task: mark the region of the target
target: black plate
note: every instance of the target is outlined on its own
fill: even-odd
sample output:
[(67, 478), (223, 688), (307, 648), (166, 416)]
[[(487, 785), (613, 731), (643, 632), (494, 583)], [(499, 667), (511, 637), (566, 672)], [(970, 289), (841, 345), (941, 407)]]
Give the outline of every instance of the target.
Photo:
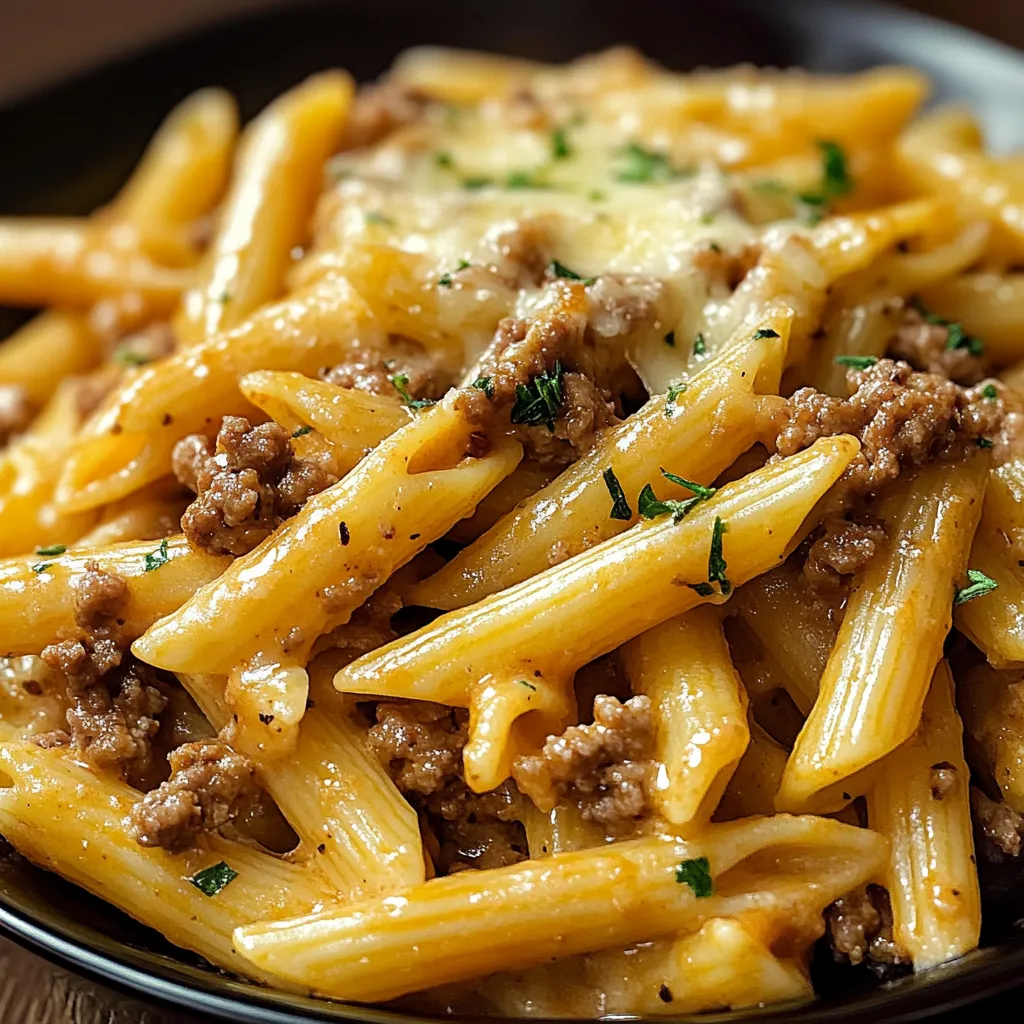
[[(162, 116), (177, 101), (199, 86), (218, 84), (234, 92), (247, 117), (295, 81), (318, 69), (341, 65), (365, 80), (381, 73), (400, 49), (423, 42), (467, 46), (556, 61), (627, 41), (674, 68), (745, 62), (848, 72), (887, 61), (914, 64), (933, 75), (939, 97), (967, 100), (980, 116), (992, 145), (1003, 150), (1024, 145), (1024, 120), (1019, 113), (1024, 87), (1024, 57), (998, 44), (923, 17), (872, 5), (806, 0), (708, 0), (634, 0), (619, 5), (592, 0), (520, 0), (505, 4), (460, 0), (433, 3), (374, 0), (368, 3), (289, 4), (283, 9), (179, 40), (46, 92), (0, 113), (0, 213), (85, 213), (108, 199), (127, 175)], [(160, 936), (54, 876), (35, 869), (12, 853), (0, 851), (0, 930), (84, 974), (207, 1019), (253, 1024), (290, 1024), (310, 1020), (415, 1021), (407, 1015), (327, 1003), (272, 992), (224, 976), (168, 945)], [(983, 878), (986, 895), (985, 947), (951, 965), (879, 988), (854, 971), (846, 971), (846, 986), (809, 1007), (701, 1016), (698, 1020), (903, 1021), (958, 1007), (1024, 980), (1024, 936), (1016, 937), (1015, 921), (1024, 917), (1024, 888), (1011, 869)]]

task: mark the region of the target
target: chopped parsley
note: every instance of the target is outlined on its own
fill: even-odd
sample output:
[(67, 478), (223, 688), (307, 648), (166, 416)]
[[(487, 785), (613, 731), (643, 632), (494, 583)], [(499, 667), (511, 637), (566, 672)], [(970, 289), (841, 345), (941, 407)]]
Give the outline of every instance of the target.
[(470, 176), (462, 179), (461, 185), (464, 189), (473, 191), (482, 189), (493, 185), (494, 182), (492, 178), (484, 176)]
[(238, 873), (225, 862), (222, 861), (198, 872), (188, 880), (193, 885), (209, 897), (215, 896), (237, 877)]
[(407, 374), (396, 374), (388, 378), (406, 405), (411, 409), (418, 410), (431, 406), (436, 403), (431, 399), (413, 399), (408, 391), (408, 383), (409, 379)]
[(553, 160), (561, 160), (566, 159), (571, 156), (573, 151), (568, 139), (565, 127), (556, 127), (551, 134), (551, 152)]
[(522, 680), (518, 680), (518, 684), (533, 691), (537, 691), (537, 686), (529, 681), (521, 679)]
[(719, 583), (720, 590), (723, 595), (728, 595), (732, 589), (731, 584), (726, 576), (727, 564), (723, 556), (723, 537), (728, 528), (726, 523), (720, 517), (716, 516), (713, 529), (709, 558), (708, 583)]
[(313, 427), (309, 425), (303, 425), (295, 430), (291, 435), (291, 439), (295, 439), (307, 435), (313, 431)]
[(822, 182), (818, 189), (798, 195), (799, 202), (810, 208), (809, 217), (812, 221), (820, 220), (834, 199), (849, 193), (853, 187), (853, 182), (850, 176), (844, 150), (835, 142), (823, 140), (818, 142), (822, 155)]
[(675, 331), (669, 331), (664, 337), (664, 343), (670, 347), (675, 347), (676, 342), (675, 339)]
[(778, 338), (781, 336), (775, 330), (768, 328), (759, 328), (754, 334), (752, 339), (757, 340), (768, 338)]
[(863, 370), (875, 365), (878, 361), (878, 357), (867, 355), (841, 355), (834, 358), (834, 362), (839, 365), (859, 370)]
[(990, 449), (994, 447), (993, 442), (989, 439), (981, 437), (976, 439), (976, 445), (980, 448), (986, 449)]
[(660, 500), (656, 497), (650, 484), (645, 485), (638, 498), (638, 509), (641, 516), (647, 520), (671, 513), (674, 522), (678, 523), (700, 503), (709, 499), (716, 493), (716, 489), (695, 483), (661, 469), (662, 475), (668, 480), (693, 492), (694, 497), (683, 500)]
[(450, 152), (446, 151), (438, 151), (434, 153), (434, 163), (438, 168), (447, 169), (451, 169), (454, 165), (454, 161)]
[(504, 188), (512, 190), (523, 189), (550, 189), (554, 187), (542, 177), (543, 171), (539, 170), (532, 171), (524, 170), (510, 171), (503, 181)]
[(692, 175), (693, 171), (689, 169), (679, 169), (673, 166), (668, 156), (664, 153), (648, 148), (637, 142), (631, 142), (617, 150), (615, 154), (619, 162), (613, 173), (614, 178), (619, 181), (636, 184), (667, 181)]
[(231, 302), (233, 298), (232, 292), (225, 290), (218, 295), (214, 300), (222, 304), (226, 304)]
[(145, 554), (144, 571), (149, 572), (158, 569), (170, 561), (168, 551), (168, 541), (165, 537), (160, 543), (159, 547), (156, 551)]
[(789, 192), (788, 187), (781, 181), (777, 179), (768, 178), (756, 180), (750, 187), (752, 191), (765, 194), (785, 194)]
[(954, 599), (954, 607), (962, 605), (974, 599), (985, 595), (998, 588), (998, 583), (979, 570), (967, 569), (966, 574), (971, 585), (957, 589)]
[(676, 883), (688, 885), (696, 898), (707, 898), (713, 895), (714, 889), (708, 857), (703, 856), (682, 861), (675, 869)]
[(377, 211), (370, 211), (365, 213), (364, 218), (364, 223), (389, 227), (393, 227), (395, 223), (393, 219)]
[(666, 395), (665, 415), (671, 419), (673, 409), (680, 394), (682, 394), (687, 389), (687, 383), (681, 379), (670, 383)]
[(995, 400), (998, 396), (998, 391), (995, 385), (991, 383), (985, 385), (981, 393), (984, 398), (990, 400)]
[(552, 275), (558, 278), (583, 282), (585, 286), (589, 286), (595, 283), (596, 277), (585, 278), (557, 260), (552, 260), (548, 268)]
[(692, 349), (694, 355), (704, 355), (706, 352), (706, 344), (705, 339), (702, 333), (697, 333)]
[(473, 381), (471, 386), (479, 390), (483, 391), (488, 399), (493, 399), (495, 391), (494, 387), (493, 380), (490, 376), (482, 376)]
[(144, 355), (136, 351), (129, 346), (125, 345), (121, 345), (114, 350), (112, 358), (119, 364), (123, 366), (140, 366), (147, 365), (151, 360)]
[(946, 346), (947, 350), (966, 349), (972, 356), (981, 356), (984, 351), (984, 344), (982, 340), (971, 336), (966, 333), (960, 323), (946, 319), (931, 312), (925, 307), (919, 298), (915, 297), (911, 302), (912, 307), (929, 323), (947, 328), (947, 339)]
[(559, 414), (563, 399), (562, 375), (563, 369), (560, 362), (556, 362), (552, 371), (545, 371), (531, 378), (529, 385), (518, 384), (516, 388), (516, 400), (510, 415), (512, 424), (538, 425), (545, 422), (550, 432), (554, 430), (554, 421)]
[(32, 565), (31, 568), (34, 573), (40, 574), (52, 566), (55, 563), (49, 562), (40, 562)]
[(714, 223), (715, 219), (715, 214), (711, 212), (705, 212), (700, 215), (699, 220), (700, 224), (705, 225), (710, 225)]
[(599, 189), (593, 189), (588, 192), (587, 197), (590, 201), (597, 202), (603, 201), (607, 199), (607, 193)]
[(450, 271), (445, 273), (438, 279), (437, 283), (438, 287), (452, 288), (452, 274), (461, 271), (470, 267), (471, 263), (464, 259), (460, 259), (458, 263), (455, 271)]
[(55, 557), (64, 554), (67, 550), (66, 545), (58, 544), (45, 547), (41, 547), (36, 549), (35, 553), (40, 556), (47, 557)]
[(628, 521), (632, 518), (632, 512), (622, 488), (612, 468), (608, 467), (603, 472), (603, 478), (612, 499), (612, 505), (610, 516), (613, 520)]

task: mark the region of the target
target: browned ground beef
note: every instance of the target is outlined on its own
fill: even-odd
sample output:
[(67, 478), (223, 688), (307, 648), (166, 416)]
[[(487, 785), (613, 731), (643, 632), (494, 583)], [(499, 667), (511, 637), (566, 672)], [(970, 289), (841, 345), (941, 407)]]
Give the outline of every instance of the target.
[(859, 436), (863, 448), (844, 473), (832, 494), (831, 507), (837, 511), (849, 507), (855, 500), (874, 494), (896, 479), (904, 468), (919, 466), (938, 457), (956, 457), (968, 443), (997, 434), (1003, 417), (1001, 402), (985, 399), (977, 389), (967, 390), (938, 375), (916, 372), (906, 363), (884, 359), (863, 370), (849, 370), (848, 378), (854, 392), (845, 399), (822, 394), (811, 387), (800, 389), (787, 401), (787, 415), (776, 440), (777, 453), (783, 457), (795, 454), (820, 438), (846, 433)]
[(946, 377), (962, 385), (975, 385), (989, 375), (990, 363), (981, 355), (975, 355), (966, 347), (948, 348), (950, 329), (948, 325), (928, 321), (917, 309), (909, 307), (904, 310), (902, 320), (893, 339), (889, 344), (887, 354), (896, 359), (905, 361), (917, 370)]
[(36, 740), (43, 746), (70, 745), (80, 757), (96, 768), (115, 769), (128, 778), (143, 776), (149, 768), (152, 754), (151, 742), (160, 726), (158, 717), (167, 704), (166, 696), (153, 684), (155, 676), (148, 667), (133, 661), (124, 671), (110, 672), (102, 679), (84, 687), (72, 687), (69, 694), (71, 701), (66, 717), (69, 732), (48, 733)]
[(191, 435), (176, 443), (171, 463), (177, 480), (198, 494), (182, 518), (182, 529), (192, 545), (219, 554), (242, 555), (252, 550), (310, 497), (336, 481), (320, 464), (294, 457), (288, 434), (274, 422), (253, 426), (243, 417), (225, 417), (214, 446), (204, 435)]
[(183, 744), (169, 754), (171, 777), (156, 789), (146, 794), (132, 810), (131, 832), (139, 845), (179, 851), (192, 847), (201, 833), (217, 830), (254, 806), (260, 795), (254, 764), (218, 739), (207, 739)]
[(856, 965), (868, 960), (878, 964), (897, 964), (905, 961), (894, 941), (892, 914), (888, 892), (881, 886), (870, 885), (856, 890), (832, 903), (825, 911), (828, 935), (834, 958), (839, 962), (846, 962)]
[(568, 800), (578, 804), (585, 819), (615, 830), (636, 820), (647, 809), (654, 730), (650, 698), (638, 695), (622, 703), (612, 696), (599, 695), (594, 699), (594, 724), (571, 726), (562, 735), (550, 737), (538, 754), (518, 756), (513, 767), (513, 776), (521, 792), (530, 797), (541, 811), (551, 811), (558, 803)]
[(489, 793), (474, 794), (462, 779), (462, 751), (468, 736), (468, 713), (464, 710), (423, 702), (381, 702), (377, 708), (377, 721), (368, 734), (370, 747), (389, 770), (398, 787), (420, 813), (427, 832), (427, 845), (438, 873), (445, 874), (468, 868), (490, 868), (518, 862), (527, 856), (525, 833), (516, 816), (514, 789), (507, 785)]
[(803, 571), (811, 587), (818, 591), (837, 589), (843, 577), (853, 575), (866, 565), (886, 539), (886, 530), (884, 522), (865, 517), (856, 520), (829, 518), (822, 524), (808, 550)]
[(11, 437), (23, 431), (31, 421), (33, 411), (27, 391), (19, 385), (7, 384), (0, 384), (0, 446), (5, 445)]
[(398, 397), (399, 393), (392, 381), (393, 376), (403, 375), (407, 378), (406, 389), (413, 399), (436, 400), (443, 396), (450, 383), (449, 379), (440, 371), (429, 354), (413, 341), (392, 337), (392, 348), (385, 352), (375, 349), (354, 349), (346, 360), (320, 371), (322, 379), (336, 386), (358, 390), (372, 394)]
[(378, 141), (398, 127), (416, 120), (420, 117), (427, 103), (427, 97), (418, 90), (398, 83), (387, 81), (361, 88), (354, 101), (346, 123), (342, 149), (353, 149), (370, 145)]
[(712, 291), (725, 292), (733, 291), (760, 259), (762, 248), (759, 243), (751, 243), (734, 252), (729, 252), (716, 245), (698, 250), (694, 257), (693, 264), (707, 276)]
[(1021, 836), (1024, 831), (1024, 817), (1004, 802), (991, 800), (979, 788), (972, 786), (970, 792), (971, 807), (980, 853), (986, 860), (995, 863), (1019, 856), (1021, 851)]
[(116, 622), (122, 611), (129, 594), (127, 583), (121, 576), (104, 570), (95, 562), (89, 562), (83, 575), (73, 580), (74, 607), (76, 623), (83, 629), (95, 634), (98, 630), (109, 630)]
[(538, 219), (525, 218), (495, 236), (492, 243), (495, 256), (495, 267), (499, 275), (513, 288), (527, 287), (531, 285), (538, 286), (544, 282), (547, 270), (551, 262), (551, 238), (548, 224)]

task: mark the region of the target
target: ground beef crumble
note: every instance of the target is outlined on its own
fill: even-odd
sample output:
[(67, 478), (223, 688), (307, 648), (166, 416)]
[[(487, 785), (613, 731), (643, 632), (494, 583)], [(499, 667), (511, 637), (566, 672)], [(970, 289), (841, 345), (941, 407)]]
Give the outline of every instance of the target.
[(975, 385), (989, 375), (990, 365), (983, 355), (974, 355), (968, 347), (949, 347), (950, 325), (930, 321), (912, 306), (906, 308), (895, 335), (888, 347), (888, 353), (892, 358), (905, 361), (919, 371), (944, 376), (961, 385)]
[(809, 585), (817, 592), (832, 591), (841, 585), (842, 577), (853, 575), (865, 566), (885, 542), (887, 535), (884, 522), (867, 517), (853, 519), (830, 518), (824, 521), (815, 533), (808, 549), (803, 571)]
[(352, 105), (345, 127), (341, 149), (353, 149), (372, 145), (397, 128), (420, 118), (430, 99), (422, 91), (396, 82), (384, 81), (360, 89)]
[(420, 813), (430, 851), (439, 875), (469, 868), (491, 868), (516, 863), (527, 856), (525, 833), (516, 816), (516, 793), (508, 783), (493, 792), (474, 794), (462, 779), (462, 752), (468, 737), (468, 713), (462, 709), (422, 702), (381, 702), (377, 707), (375, 724), (369, 731), (369, 747), (388, 768), (399, 789)]
[(971, 809), (980, 853), (990, 863), (999, 863), (1009, 858), (1019, 857), (1021, 850), (1021, 837), (1024, 832), (1024, 817), (1004, 802), (992, 800), (977, 787), (972, 786), (970, 790)]
[(530, 797), (541, 811), (551, 811), (558, 803), (568, 800), (577, 803), (585, 820), (597, 822), (613, 832), (636, 820), (647, 808), (652, 765), (651, 758), (654, 736), (654, 725), (650, 699), (645, 696), (633, 697), (623, 703), (611, 696), (599, 695), (594, 699), (594, 724), (572, 726), (559, 736), (550, 736), (538, 754), (519, 756), (514, 763), (513, 776), (521, 792)]
[(398, 397), (399, 393), (392, 382), (393, 377), (400, 374), (408, 379), (404, 386), (412, 399), (436, 400), (443, 396), (450, 383), (427, 353), (417, 343), (393, 338), (394, 344), (388, 352), (372, 349), (354, 349), (343, 362), (324, 368), (320, 373), (321, 378), (332, 385), (361, 391), (372, 394)]
[(33, 411), (28, 393), (21, 385), (0, 385), (0, 447), (4, 446), (15, 435), (23, 431), (31, 421)]
[(826, 908), (825, 913), (829, 941), (836, 961), (856, 965), (866, 962), (878, 965), (894, 965), (905, 961), (894, 940), (892, 913), (888, 891), (879, 885), (868, 885), (840, 898)]
[(245, 555), (267, 537), (286, 518), (295, 513), (308, 498), (336, 482), (336, 478), (318, 463), (294, 457), (289, 437), (279, 425), (267, 422), (253, 427), (245, 417), (225, 417), (214, 446), (205, 435), (190, 435), (175, 444), (171, 465), (178, 481), (197, 493), (181, 520), (182, 529), (192, 546), (220, 554)]
[(205, 739), (184, 744), (167, 755), (171, 768), (171, 777), (145, 796), (134, 806), (131, 817), (131, 831), (137, 843), (145, 847), (158, 847), (175, 852), (191, 848), (201, 833), (218, 830), (257, 804), (260, 793), (256, 780), (256, 767), (249, 759), (237, 753), (219, 739)]

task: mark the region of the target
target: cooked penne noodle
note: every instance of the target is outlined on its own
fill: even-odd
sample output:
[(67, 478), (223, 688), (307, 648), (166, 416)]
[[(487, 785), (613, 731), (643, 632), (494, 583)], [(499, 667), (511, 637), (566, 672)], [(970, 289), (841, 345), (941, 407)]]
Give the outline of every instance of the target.
[(963, 751), (963, 729), (954, 705), (953, 681), (945, 661), (939, 661), (916, 733), (888, 756), (868, 798), (868, 825), (889, 839), (891, 860), (887, 880), (892, 905), (894, 937), (899, 947), (910, 955), (915, 970), (923, 970), (956, 958), (977, 947), (981, 925), (981, 907), (968, 794), (969, 774)]
[[(232, 947), (232, 930), (245, 923), (314, 911), (330, 902), (331, 892), (315, 866), (284, 861), (238, 841), (213, 836), (203, 848), (176, 855), (160, 849), (146, 849), (134, 843), (122, 825), (141, 795), (122, 783), (94, 773), (55, 749), (45, 749), (30, 743), (7, 743), (0, 747), (0, 825), (6, 838), (30, 861), (56, 871), (138, 919), (159, 928), (173, 943), (264, 981), (281, 981), (247, 963)], [(238, 875), (211, 897), (192, 881), (201, 870), (225, 862)]]
[(657, 811), (675, 827), (700, 826), (708, 822), (749, 742), (746, 692), (731, 660), (717, 609), (704, 605), (642, 634), (623, 648), (622, 658), (634, 692), (650, 697), (655, 719), (655, 759), (659, 766), (653, 801)]
[(727, 486), (677, 524), (670, 515), (634, 526), (624, 534), (464, 610), (449, 613), (428, 626), (355, 661), (336, 675), (335, 686), (342, 692), (377, 694), (446, 703), (470, 708), (470, 740), (464, 751), (466, 781), (476, 792), (491, 789), (507, 777), (513, 756), (540, 743), (569, 710), (569, 681), (574, 670), (632, 638), (718, 594), (710, 585), (703, 595), (694, 588), (709, 578), (709, 547), (718, 531), (732, 584), (737, 586), (782, 561), (819, 496), (836, 480), (859, 449), (854, 438), (840, 437), (820, 441), (807, 450)]
[(180, 529), (181, 519), (191, 497), (176, 480), (169, 478), (149, 485), (133, 495), (105, 507), (97, 524), (77, 541), (81, 546), (92, 547), (117, 544), (129, 541), (170, 537)]
[(246, 129), (240, 144), (232, 184), (219, 213), (217, 229), (203, 263), (200, 282), (183, 299), (182, 310), (174, 325), (181, 345), (186, 348), (241, 325), (258, 307), (280, 296), (293, 248), (302, 242), (322, 181), (324, 162), (338, 145), (353, 90), (352, 80), (342, 72), (326, 72), (313, 77), (276, 100)]
[(262, 309), (250, 321), (230, 332), (143, 368), (122, 384), (84, 427), (67, 462), (57, 492), (57, 501), (65, 511), (80, 511), (115, 501), (170, 473), (173, 444), (191, 432), (215, 432), (218, 416), (251, 413), (251, 408), (238, 389), (240, 379), (249, 372), (284, 368), (309, 374), (344, 357), (357, 341), (368, 345), (380, 336), (367, 308), (344, 281), (333, 279), (321, 282), (308, 291)]
[[(875, 833), (823, 819), (779, 816), (714, 826), (689, 842), (658, 837), (620, 843), (608, 848), (558, 854), (537, 863), (438, 878), (397, 895), (292, 921), (239, 928), (235, 935), (236, 948), (259, 967), (334, 997), (364, 1001), (385, 999), (431, 985), (449, 983), (500, 969), (523, 969), (554, 956), (571, 955), (699, 927), (706, 919), (740, 912), (758, 888), (770, 888), (771, 868), (744, 872), (744, 861), (763, 850), (767, 856), (786, 857), (787, 847), (802, 846), (804, 870), (817, 859), (820, 869), (808, 871), (816, 880), (824, 902), (870, 876), (882, 866), (886, 845)], [(709, 862), (715, 893), (701, 897), (675, 877), (681, 864), (703, 857)], [(607, 878), (616, 878), (616, 900), (607, 900)], [(458, 931), (444, 925), (453, 918), (461, 923)]]
[(926, 469), (884, 501), (879, 512), (889, 528), (890, 558), (873, 560), (855, 579), (836, 642), (821, 681), (818, 696), (792, 752), (777, 799), (777, 808), (836, 810), (864, 791), (867, 770), (915, 731), (927, 688), (950, 627), (955, 585), (964, 572), (981, 509), (988, 472), (988, 458), (980, 451), (956, 465), (937, 464)]
[[(501, 442), (480, 459), (464, 456), (474, 425), (459, 410), (457, 392), (382, 443), (342, 481), (310, 500), (298, 515), (250, 555), (236, 561), (213, 586), (199, 591), (179, 613), (160, 622), (137, 644), (135, 654), (152, 664), (178, 672), (210, 671), (230, 674), (229, 699), (255, 749), (294, 744), (294, 729), (305, 711), (307, 679), (303, 666), (316, 638), (344, 623), (380, 583), (472, 511), (481, 498), (516, 467), (522, 448), (512, 440)], [(261, 597), (270, 587), (280, 596), (282, 607), (270, 608)], [(392, 511), (386, 521), (379, 516), (381, 506)]]
[[(674, 498), (685, 496), (686, 490), (660, 477), (660, 466), (696, 483), (709, 484), (766, 432), (758, 392), (777, 389), (788, 333), (788, 318), (783, 313), (766, 321), (765, 330), (776, 330), (781, 337), (748, 338), (690, 380), (674, 402), (659, 394), (623, 424), (607, 432), (591, 452), (503, 518), (481, 538), (413, 591), (413, 600), (429, 607), (448, 609), (462, 607), (502, 590), (624, 531), (636, 518), (636, 498), (646, 483), (656, 482), (658, 492)], [(608, 517), (608, 492), (603, 473), (612, 468), (634, 513), (627, 521)]]
[(129, 593), (118, 624), (125, 637), (139, 636), (160, 617), (181, 606), (196, 589), (216, 578), (230, 562), (230, 558), (193, 550), (181, 535), (160, 541), (143, 541), (93, 548), (79, 548), (63, 552), (0, 560), (0, 644), (5, 654), (38, 654), (44, 646), (75, 634), (75, 583), (91, 566), (124, 579)]
[(749, 727), (750, 740), (732, 775), (713, 817), (714, 821), (724, 821), (755, 815), (771, 815), (774, 811), (774, 800), (779, 787), (789, 753), (753, 720)]

